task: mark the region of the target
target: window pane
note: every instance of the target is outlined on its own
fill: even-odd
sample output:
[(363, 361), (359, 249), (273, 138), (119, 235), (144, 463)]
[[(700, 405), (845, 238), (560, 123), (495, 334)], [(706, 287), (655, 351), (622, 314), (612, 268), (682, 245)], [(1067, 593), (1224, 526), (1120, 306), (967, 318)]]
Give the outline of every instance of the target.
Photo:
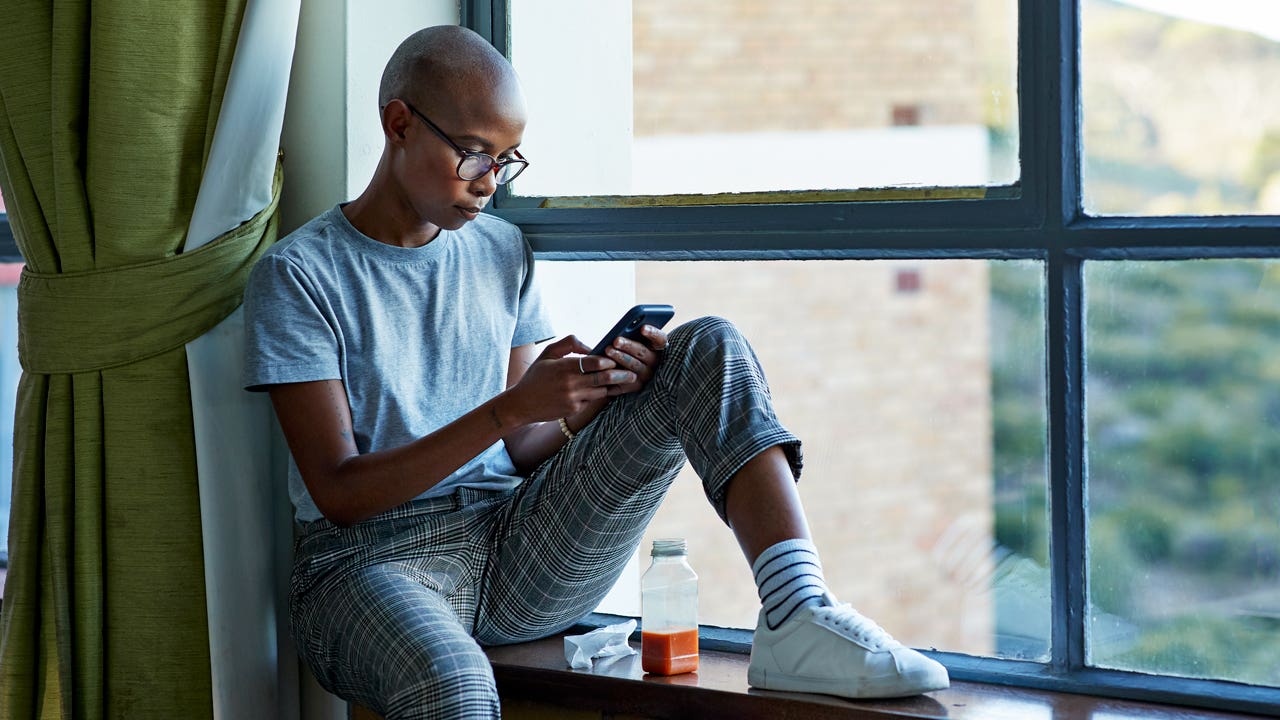
[(1280, 408), (1280, 261), (1242, 260), (1164, 262), (1093, 262), (1086, 267), (1088, 534), (1088, 658), (1095, 666), (1280, 686)]
[(752, 191), (843, 189), (906, 185), (945, 186), (1007, 185), (1017, 181), (1017, 110), (1015, 76), (1016, 0), (915, 0), (907, 4), (867, 0), (812, 0), (798, 4), (764, 0), (595, 2), (587, 0), (511, 0), (511, 54), (527, 90), (531, 118), (522, 149), (534, 165), (513, 185), (522, 196), (695, 194)]
[[(1043, 293), (1041, 265), (1032, 261), (645, 262), (635, 264), (635, 300), (672, 303), (678, 311), (674, 324), (708, 313), (731, 318), (751, 340), (765, 368), (780, 417), (805, 443), (805, 470), (799, 488), (834, 591), (910, 645), (983, 655), (1043, 660), (1048, 657), (1050, 616), (1047, 562)], [(733, 538), (705, 500), (696, 476), (686, 467), (648, 531), (642, 549), (658, 536), (686, 536), (692, 565), (701, 577), (701, 622), (709, 625), (754, 628), (758, 603), (750, 573)]]
[(1082, 75), (1084, 156), (1084, 209), (1094, 215), (1165, 215), (1280, 214), (1280, 3), (1249, 0), (1084, 0), (1082, 10)]

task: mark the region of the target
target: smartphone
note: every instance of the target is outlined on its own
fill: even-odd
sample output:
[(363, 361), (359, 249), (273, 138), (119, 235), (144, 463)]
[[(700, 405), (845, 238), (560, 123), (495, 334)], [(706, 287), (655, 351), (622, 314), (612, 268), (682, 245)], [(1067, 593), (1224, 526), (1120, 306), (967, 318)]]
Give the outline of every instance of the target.
[(604, 355), (604, 351), (610, 346), (617, 337), (622, 336), (642, 342), (646, 341), (640, 331), (645, 324), (661, 329), (674, 315), (674, 309), (671, 305), (657, 304), (641, 304), (633, 307), (625, 313), (622, 317), (595, 347), (590, 354), (595, 355)]

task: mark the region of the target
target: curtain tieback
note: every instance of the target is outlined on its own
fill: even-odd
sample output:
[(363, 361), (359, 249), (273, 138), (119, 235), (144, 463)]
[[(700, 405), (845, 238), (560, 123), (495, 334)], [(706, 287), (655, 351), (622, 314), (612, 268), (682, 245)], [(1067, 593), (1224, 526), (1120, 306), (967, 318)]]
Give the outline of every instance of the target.
[(132, 265), (77, 273), (39, 273), (24, 269), (18, 287), (18, 350), (21, 367), (28, 373), (67, 374), (95, 371), (130, 364), (180, 347), (209, 331), (242, 304), (244, 286), (252, 266), (276, 238), (282, 169), (277, 162), (270, 203), (253, 218), (194, 251)]

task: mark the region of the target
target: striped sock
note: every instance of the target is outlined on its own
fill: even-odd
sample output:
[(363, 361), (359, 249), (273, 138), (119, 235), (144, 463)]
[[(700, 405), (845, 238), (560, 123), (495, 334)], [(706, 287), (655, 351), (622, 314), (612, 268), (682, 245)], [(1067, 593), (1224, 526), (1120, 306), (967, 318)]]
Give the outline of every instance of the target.
[(827, 589), (816, 547), (811, 541), (802, 539), (790, 539), (776, 544), (763, 551), (753, 564), (752, 568), (769, 629), (776, 629), (802, 607), (812, 604), (818, 604)]

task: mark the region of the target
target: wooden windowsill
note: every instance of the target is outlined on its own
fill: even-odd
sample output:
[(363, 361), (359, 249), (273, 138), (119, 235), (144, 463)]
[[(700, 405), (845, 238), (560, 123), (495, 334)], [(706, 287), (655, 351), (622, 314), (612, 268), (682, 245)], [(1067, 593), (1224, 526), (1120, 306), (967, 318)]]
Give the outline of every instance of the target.
[(572, 671), (565, 662), (562, 637), (557, 636), (529, 643), (487, 649), (504, 704), (528, 704), (559, 708), (586, 716), (642, 718), (793, 718), (807, 720), (876, 720), (908, 718), (966, 720), (1240, 720), (1255, 716), (977, 683), (953, 682), (951, 689), (917, 697), (895, 700), (850, 702), (827, 696), (759, 691), (746, 686), (748, 658), (742, 654), (702, 650), (698, 673), (667, 677), (646, 676), (640, 668), (639, 654), (600, 662), (590, 671)]

